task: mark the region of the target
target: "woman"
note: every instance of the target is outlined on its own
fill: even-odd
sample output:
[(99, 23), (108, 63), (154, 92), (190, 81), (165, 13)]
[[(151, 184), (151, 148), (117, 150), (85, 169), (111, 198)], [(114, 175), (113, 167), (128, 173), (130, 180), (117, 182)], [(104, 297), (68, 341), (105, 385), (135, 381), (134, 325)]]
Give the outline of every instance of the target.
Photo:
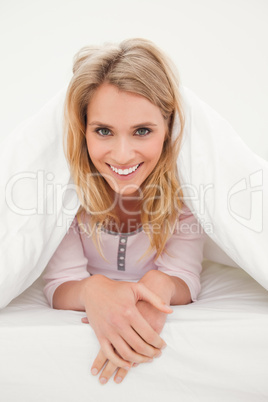
[[(77, 54), (73, 69), (74, 74), (67, 92), (65, 117), (67, 130), (66, 155), (79, 197), (81, 206), (68, 232), (49, 263), (44, 277), (47, 282), (44, 290), (52, 308), (85, 311), (89, 321), (100, 343), (101, 349), (92, 366), (92, 374), (98, 374), (108, 360), (100, 376), (101, 383), (105, 383), (117, 369), (115, 381), (120, 383), (133, 364), (151, 361), (160, 355), (165, 343), (159, 335), (166, 321), (166, 314), (171, 313), (170, 305), (188, 304), (196, 299), (200, 290), (199, 278), (203, 253), (203, 235), (201, 227), (184, 203), (176, 163), (182, 138), (183, 115), (175, 70), (168, 58), (152, 42), (142, 39), (129, 39), (118, 45), (109, 44), (99, 48), (93, 47), (84, 48)], [(170, 138), (176, 115), (180, 119), (181, 131), (176, 138)]]

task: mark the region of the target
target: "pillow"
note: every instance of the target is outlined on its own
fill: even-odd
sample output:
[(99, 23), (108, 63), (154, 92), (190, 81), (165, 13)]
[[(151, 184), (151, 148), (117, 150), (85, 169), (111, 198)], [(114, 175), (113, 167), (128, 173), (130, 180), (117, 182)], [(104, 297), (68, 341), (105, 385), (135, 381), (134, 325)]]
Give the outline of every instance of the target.
[[(0, 204), (1, 222), (0, 237), (1, 241), (0, 258), (0, 308), (4, 307), (33, 283), (41, 274), (66, 233), (79, 207), (79, 203), (64, 155), (62, 143), (63, 121), (63, 105), (66, 92), (66, 88), (59, 93), (37, 114), (21, 126), (2, 143), (1, 154), (1, 193), (6, 195)], [(266, 248), (268, 243), (267, 210), (263, 207), (268, 205), (267, 182), (268, 168), (267, 163), (256, 155), (248, 148), (225, 120), (186, 88), (181, 88), (186, 118), (183, 143), (178, 162), (178, 166), (185, 197), (185, 203), (200, 222), (212, 243), (223, 250), (220, 258), (226, 258), (243, 268), (268, 290), (268, 255)], [(178, 131), (178, 122), (174, 128), (174, 136)]]

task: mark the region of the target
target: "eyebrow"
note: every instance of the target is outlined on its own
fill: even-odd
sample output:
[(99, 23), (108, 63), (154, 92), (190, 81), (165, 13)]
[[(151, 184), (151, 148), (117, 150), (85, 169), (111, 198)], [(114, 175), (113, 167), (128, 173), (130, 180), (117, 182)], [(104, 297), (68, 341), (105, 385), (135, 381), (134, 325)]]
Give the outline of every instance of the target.
[[(112, 126), (98, 121), (94, 121), (90, 123), (87, 125), (92, 126), (101, 126), (109, 128), (115, 128)], [(156, 126), (158, 125), (151, 122), (142, 122), (142, 123), (135, 125), (131, 127), (132, 129), (145, 126)]]

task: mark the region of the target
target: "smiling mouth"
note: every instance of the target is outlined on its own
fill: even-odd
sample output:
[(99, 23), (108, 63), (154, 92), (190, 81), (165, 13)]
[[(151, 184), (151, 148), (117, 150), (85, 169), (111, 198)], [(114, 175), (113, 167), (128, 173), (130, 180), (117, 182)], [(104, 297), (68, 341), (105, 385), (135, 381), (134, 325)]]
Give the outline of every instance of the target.
[(135, 172), (140, 167), (143, 162), (142, 162), (130, 168), (126, 169), (118, 169), (115, 167), (109, 164), (107, 164), (111, 169), (114, 172), (121, 176), (127, 176)]

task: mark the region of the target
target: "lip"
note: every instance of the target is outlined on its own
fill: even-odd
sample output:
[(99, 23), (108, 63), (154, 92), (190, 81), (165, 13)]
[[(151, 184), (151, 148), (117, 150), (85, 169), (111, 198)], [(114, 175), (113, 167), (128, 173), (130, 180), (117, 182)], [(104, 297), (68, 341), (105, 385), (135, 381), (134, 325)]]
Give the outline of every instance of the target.
[[(140, 164), (139, 162), (139, 166), (134, 172), (127, 174), (129, 175), (120, 175), (112, 170), (112, 169), (108, 163), (106, 164), (108, 165), (110, 170), (114, 177), (117, 177), (115, 178), (125, 181), (123, 180), (128, 180), (136, 175), (140, 169), (140, 168), (143, 164), (143, 162), (141, 162)], [(138, 164), (134, 165), (127, 167), (123, 166), (125, 167), (114, 165), (110, 165), (118, 169), (128, 169), (132, 167), (137, 165)]]

